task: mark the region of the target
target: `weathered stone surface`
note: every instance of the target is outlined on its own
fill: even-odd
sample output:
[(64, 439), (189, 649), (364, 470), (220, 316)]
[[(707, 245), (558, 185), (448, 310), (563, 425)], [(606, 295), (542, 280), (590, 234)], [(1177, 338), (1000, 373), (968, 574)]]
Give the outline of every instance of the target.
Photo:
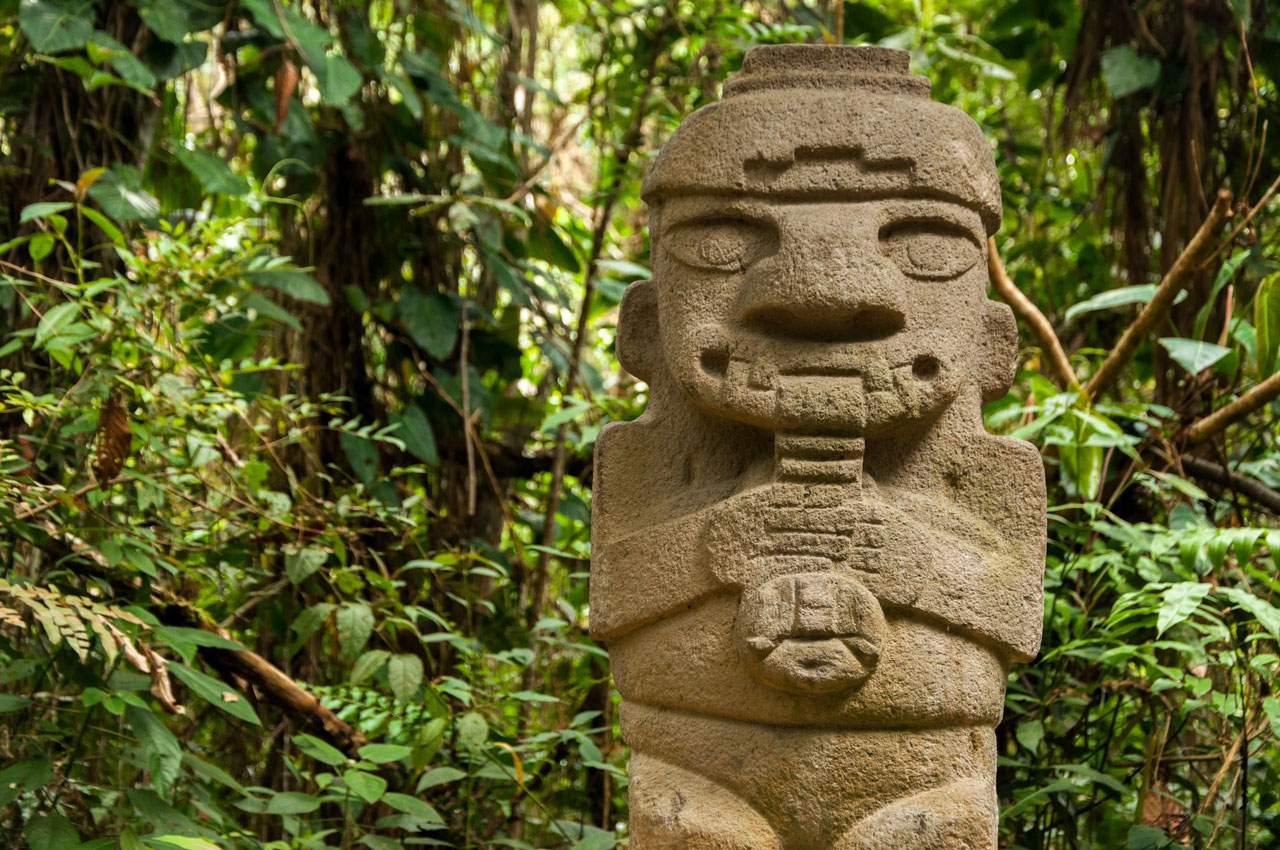
[(928, 99), (928, 80), (908, 75), (906, 53), (875, 48), (790, 46), (757, 48), (725, 86), (725, 99), (688, 117), (655, 162), (643, 190), (652, 210), (653, 278), (630, 287), (622, 306), (617, 349), (625, 367), (650, 384), (651, 402), (639, 420), (606, 428), (597, 445), (591, 633), (607, 643), (623, 701), (622, 728), (631, 748), (631, 848), (986, 850), (996, 847), (995, 740), (1009, 665), (1034, 657), (1040, 640), (1045, 523), (1043, 469), (1034, 447), (984, 432), (980, 406), (1006, 392), (1014, 367), (1016, 332), (1009, 308), (988, 300), (985, 239), (1000, 223), (1000, 194), (991, 153), (977, 125), (961, 112)]

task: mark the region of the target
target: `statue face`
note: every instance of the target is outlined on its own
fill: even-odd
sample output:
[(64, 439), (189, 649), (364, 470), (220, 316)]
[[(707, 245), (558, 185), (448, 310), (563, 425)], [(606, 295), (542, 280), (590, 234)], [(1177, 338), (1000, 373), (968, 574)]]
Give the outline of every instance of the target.
[(986, 290), (985, 231), (977, 212), (960, 204), (937, 200), (895, 198), (796, 202), (775, 198), (684, 195), (664, 200), (659, 216), (654, 266), (662, 355), (685, 394), (707, 412), (771, 429), (857, 432), (868, 434), (931, 416), (949, 404), (966, 384), (974, 384), (974, 356), (979, 350)]

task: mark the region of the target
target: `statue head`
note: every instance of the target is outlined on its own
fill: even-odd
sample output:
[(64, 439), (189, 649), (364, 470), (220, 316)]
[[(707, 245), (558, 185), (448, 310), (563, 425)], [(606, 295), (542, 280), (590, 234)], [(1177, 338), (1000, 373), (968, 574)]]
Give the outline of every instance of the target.
[(987, 300), (986, 238), (1000, 225), (1000, 192), (992, 154), (976, 122), (955, 108), (930, 101), (928, 79), (908, 74), (908, 54), (896, 50), (834, 46), (771, 46), (754, 49), (726, 84), (724, 100), (690, 115), (659, 154), (644, 183), (643, 196), (650, 205), (653, 278), (630, 287), (623, 305), (618, 348), (624, 366), (647, 381), (672, 381), (690, 403), (710, 414), (770, 430), (856, 433), (870, 436), (935, 416), (962, 395), (977, 400), (999, 397), (1011, 381), (1017, 334), (1008, 307)]

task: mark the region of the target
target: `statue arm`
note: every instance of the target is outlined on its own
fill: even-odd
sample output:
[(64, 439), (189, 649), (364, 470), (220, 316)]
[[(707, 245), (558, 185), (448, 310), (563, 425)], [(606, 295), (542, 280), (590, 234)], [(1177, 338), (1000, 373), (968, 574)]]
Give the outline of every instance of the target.
[(918, 494), (900, 494), (894, 516), (885, 517), (885, 542), (878, 557), (869, 559), (864, 579), (872, 592), (886, 604), (913, 610), (941, 622), (971, 632), (1014, 661), (1028, 661), (1038, 652), (1043, 620), (1043, 576), (1046, 534), (1043, 468), (1036, 449), (1020, 441), (988, 437), (984, 449), (995, 457), (990, 468), (1001, 470), (1003, 484), (973, 480), (964, 499), (946, 503)]
[(711, 510), (705, 510), (612, 539), (603, 535), (595, 541), (590, 582), (590, 634), (596, 640), (609, 641), (645, 624), (661, 619), (723, 589), (724, 585), (712, 575), (706, 555), (706, 536)]

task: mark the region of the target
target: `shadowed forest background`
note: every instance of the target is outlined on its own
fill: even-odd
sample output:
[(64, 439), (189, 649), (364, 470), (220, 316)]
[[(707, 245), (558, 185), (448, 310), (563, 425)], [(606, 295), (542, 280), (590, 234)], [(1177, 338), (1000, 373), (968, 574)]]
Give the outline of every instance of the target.
[(1002, 846), (1013, 848), (1280, 847), (1280, 405), (1280, 200), (1280, 7), (1261, 0), (979, 0), (861, 3), (574, 0), (131, 0), (0, 0), (0, 845), (33, 850), (495, 847), (606, 850), (627, 842), (626, 778), (606, 655), (586, 637), (592, 445), (603, 424), (640, 413), (646, 387), (621, 371), (612, 350), (618, 301), (627, 283), (649, 275), (640, 175), (679, 120), (710, 101), (753, 44), (840, 41), (906, 47), (937, 98), (971, 114), (988, 135), (1003, 179), (1005, 218), (993, 248), (993, 296), (1014, 303), (1024, 342), (1015, 389), (986, 410), (989, 429), (1034, 440), (1050, 474), (1050, 525), (1043, 655), (1012, 673), (999, 742)]

